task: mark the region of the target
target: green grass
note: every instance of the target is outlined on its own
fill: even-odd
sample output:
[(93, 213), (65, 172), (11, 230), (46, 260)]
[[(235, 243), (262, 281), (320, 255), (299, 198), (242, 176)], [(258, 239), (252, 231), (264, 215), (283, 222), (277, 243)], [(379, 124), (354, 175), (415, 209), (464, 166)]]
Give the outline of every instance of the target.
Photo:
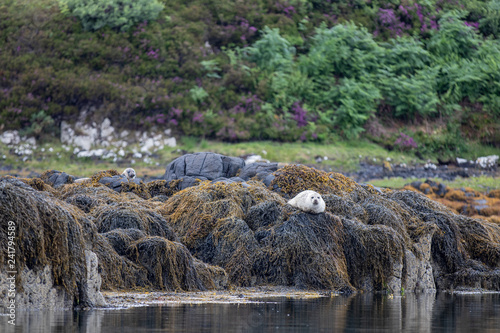
[[(497, 177), (482, 176), (478, 177), (472, 177), (466, 178), (458, 177), (452, 181), (444, 181), (440, 179), (435, 180), (442, 183), (451, 188), (456, 188), (469, 187), (477, 191), (482, 192), (495, 189), (500, 189), (500, 178)], [(377, 179), (367, 182), (378, 187), (382, 187), (395, 189), (399, 189), (403, 188), (407, 184), (416, 181), (424, 182), (427, 179), (423, 178), (409, 178), (405, 179), (398, 177), (394, 178), (382, 179)]]
[[(409, 165), (421, 163), (412, 153), (390, 152), (375, 144), (365, 140), (351, 141), (341, 141), (330, 144), (300, 143), (283, 143), (268, 141), (235, 143), (231, 144), (192, 137), (184, 137), (179, 140), (179, 144), (176, 148), (166, 147), (162, 151), (157, 151), (149, 164), (140, 159), (135, 158), (135, 163), (131, 164), (132, 157), (128, 157), (124, 161), (115, 163), (111, 160), (100, 160), (89, 158), (77, 158), (73, 153), (73, 149), (66, 149), (56, 142), (46, 143), (38, 147), (31, 158), (24, 162), (7, 147), (0, 143), (0, 166), (7, 165), (14, 169), (6, 171), (1, 171), (0, 175), (10, 174), (27, 175), (32, 171), (40, 173), (52, 169), (60, 170), (76, 176), (88, 176), (98, 171), (109, 169), (115, 169), (119, 171), (130, 166), (134, 167), (140, 177), (149, 176), (160, 176), (164, 173), (166, 165), (181, 155), (182, 150), (192, 153), (205, 151), (209, 151), (230, 156), (240, 156), (252, 154), (256, 154), (272, 162), (297, 163), (309, 165), (316, 164), (315, 156), (328, 157), (319, 166), (325, 170), (340, 172), (350, 172), (358, 170), (360, 161), (367, 159), (372, 163), (381, 164), (389, 157), (392, 163), (405, 163)], [(448, 186), (456, 188), (463, 187), (471, 187), (480, 191), (500, 188), (500, 178), (484, 177), (475, 177), (471, 178), (458, 178), (452, 182), (443, 182)], [(381, 187), (400, 188), (416, 179), (391, 178), (370, 181), (373, 185)], [(495, 154), (500, 154), (499, 149), (481, 146), (474, 146), (470, 149), (477, 151), (478, 155), (465, 157), (471, 159), (481, 156)], [(139, 147), (129, 146), (129, 150)], [(4, 154), (6, 159), (1, 159)], [(417, 179), (423, 182), (425, 179)]]
[(217, 141), (209, 141), (190, 138), (182, 138), (179, 148), (192, 152), (210, 151), (230, 156), (241, 156), (251, 154), (259, 155), (264, 159), (274, 162), (312, 164), (316, 164), (315, 159), (316, 155), (329, 158), (321, 164), (331, 168), (335, 171), (356, 171), (359, 167), (360, 160), (366, 158), (375, 159), (379, 164), (388, 157), (395, 163), (414, 163), (418, 161), (412, 154), (408, 154), (396, 152), (390, 152), (375, 144), (364, 140), (352, 141), (340, 141), (333, 144), (301, 143), (282, 143), (269, 141), (247, 142), (230, 144)]

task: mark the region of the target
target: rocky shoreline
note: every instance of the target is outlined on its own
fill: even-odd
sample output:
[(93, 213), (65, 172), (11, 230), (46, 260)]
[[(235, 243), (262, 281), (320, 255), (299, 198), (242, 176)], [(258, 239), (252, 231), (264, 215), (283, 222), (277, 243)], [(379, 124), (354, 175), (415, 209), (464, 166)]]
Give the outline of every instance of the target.
[[(122, 291), (145, 290), (153, 292), (221, 290), (242, 287), (285, 287), (303, 290), (328, 290), (335, 293), (372, 292), (400, 293), (465, 289), (500, 291), (500, 224), (459, 214), (414, 189), (397, 191), (360, 184), (338, 173), (326, 172), (300, 165), (280, 165), (276, 163), (245, 163), (243, 159), (210, 153), (183, 155), (169, 164), (162, 179), (146, 182), (139, 179), (130, 179), (113, 170), (96, 173), (86, 181), (75, 183), (76, 177), (52, 169), (37, 178), (0, 177), (1, 242), (7, 243), (8, 220), (16, 224), (16, 301), (19, 308), (88, 308), (106, 305), (102, 291)], [(306, 189), (321, 193), (326, 204), (326, 212), (318, 214), (307, 213), (285, 204), (287, 200)], [(6, 274), (0, 275), (1, 311), (6, 311), (8, 283)], [(6, 254), (2, 252), (0, 259), (6, 271)]]

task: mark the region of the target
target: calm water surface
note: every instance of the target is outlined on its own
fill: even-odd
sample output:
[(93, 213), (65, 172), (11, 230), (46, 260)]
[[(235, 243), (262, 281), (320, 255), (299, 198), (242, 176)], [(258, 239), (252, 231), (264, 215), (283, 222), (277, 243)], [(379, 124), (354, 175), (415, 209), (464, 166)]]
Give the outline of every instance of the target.
[(0, 332), (86, 332), (90, 333), (137, 332), (323, 332), (500, 332), (500, 294), (410, 294), (403, 297), (388, 298), (384, 295), (365, 294), (348, 297), (342, 296), (305, 300), (281, 298), (265, 299), (264, 303), (240, 304), (162, 305), (115, 310), (18, 312), (16, 327), (7, 324), (7, 317), (0, 316)]

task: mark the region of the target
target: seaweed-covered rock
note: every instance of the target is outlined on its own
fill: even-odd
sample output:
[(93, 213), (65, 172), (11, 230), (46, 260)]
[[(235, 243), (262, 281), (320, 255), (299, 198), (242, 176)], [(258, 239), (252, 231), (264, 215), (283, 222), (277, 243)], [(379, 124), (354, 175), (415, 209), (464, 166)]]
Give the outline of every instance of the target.
[[(0, 251), (0, 261), (5, 271), (18, 271), (16, 278), (18, 304), (22, 304), (27, 307), (60, 306), (66, 308), (78, 303), (89, 306), (95, 305), (99, 302), (88, 294), (86, 288), (88, 276), (85, 250), (91, 246), (95, 230), (91, 228), (91, 223), (77, 208), (57, 199), (43, 191), (37, 191), (32, 188), (11, 179), (3, 177), (0, 180), (0, 222), (1, 226), (0, 239), (2, 244), (8, 244), (7, 230), (14, 232), (14, 243), (16, 247), (15, 270), (12, 266), (7, 269), (6, 251)], [(44, 288), (34, 286), (38, 281), (43, 281)], [(40, 301), (40, 304), (33, 304), (32, 301)], [(30, 296), (31, 293), (38, 293), (37, 296)]]
[(173, 180), (169, 182), (165, 180), (155, 180), (147, 183), (146, 188), (148, 192), (151, 197), (164, 196), (169, 197), (183, 188), (178, 187), (180, 180)]
[[(205, 274), (210, 270), (207, 266), (198, 272), (197, 267), (194, 263), (194, 259), (186, 247), (179, 243), (170, 241), (161, 237), (143, 237), (129, 246), (128, 253), (128, 257), (140, 264), (147, 269), (149, 278), (155, 287), (172, 291), (177, 290), (205, 290), (213, 285), (204, 285), (208, 278), (201, 279), (198, 274)], [(212, 275), (220, 274), (220, 270), (214, 267)]]
[(148, 277), (147, 269), (141, 265), (134, 262), (125, 256), (119, 255), (112, 246), (105, 236), (98, 234), (94, 243), (93, 250), (97, 255), (99, 262), (99, 270), (102, 280), (102, 290), (111, 290), (122, 289), (129, 290), (137, 288), (151, 288), (152, 284)]
[(191, 177), (212, 180), (222, 177), (227, 178), (234, 177), (240, 169), (244, 167), (245, 163), (243, 159), (234, 157), (230, 157), (218, 154), (207, 152), (200, 152), (202, 153), (188, 154), (184, 155), (176, 159), (167, 165), (163, 179), (169, 181), (186, 177)]
[(313, 190), (321, 194), (338, 194), (352, 192), (358, 185), (353, 180), (338, 173), (332, 172), (328, 173), (305, 166), (301, 165), (288, 165), (273, 173), (274, 178), (270, 183), (270, 188), (284, 195), (288, 199), (292, 198), (302, 191), (309, 190)]
[[(316, 216), (298, 211), (287, 219), (283, 216), (281, 207), (286, 203), (283, 198), (255, 183), (251, 188), (245, 188), (240, 184), (206, 183), (195, 188), (187, 189), (174, 195), (165, 205), (163, 213), (168, 217), (182, 241), (197, 257), (206, 262), (223, 267), (228, 273), (230, 281), (238, 285), (248, 286), (263, 283), (290, 285), (301, 287), (349, 289), (344, 260), (335, 254), (342, 253), (339, 242), (340, 224), (332, 215), (319, 214)], [(264, 213), (268, 209), (272, 211), (268, 214)]]
[(274, 226), (268, 236), (261, 240), (263, 255), (257, 263), (258, 272), (267, 283), (282, 285), (292, 285), (300, 288), (329, 289), (345, 291), (350, 291), (354, 289), (350, 284), (346, 262), (343, 252), (342, 240), (343, 234), (342, 225), (339, 218), (328, 213), (313, 214), (296, 211), (287, 220)]
[(118, 228), (125, 229), (136, 229), (144, 231), (146, 235), (164, 237), (170, 240), (176, 240), (176, 236), (172, 229), (164, 218), (158, 213), (151, 209), (146, 208), (135, 202), (112, 204), (93, 209), (92, 214), (95, 218), (95, 223), (99, 233), (104, 233)]
[(138, 229), (130, 228), (126, 229), (118, 228), (102, 234), (105, 238), (106, 237), (109, 243), (119, 255), (126, 255), (128, 248), (130, 244), (148, 235), (143, 231)]

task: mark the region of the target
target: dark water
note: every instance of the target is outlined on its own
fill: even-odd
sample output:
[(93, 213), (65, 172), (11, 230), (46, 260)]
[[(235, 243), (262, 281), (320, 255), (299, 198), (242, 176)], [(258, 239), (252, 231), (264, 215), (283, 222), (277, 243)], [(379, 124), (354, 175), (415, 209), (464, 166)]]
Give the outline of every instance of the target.
[(119, 310), (61, 311), (18, 312), (16, 328), (8, 325), (6, 316), (0, 316), (0, 332), (77, 332), (100, 333), (117, 332), (121, 333), (134, 332), (329, 332), (494, 332), (500, 332), (500, 294), (424, 294), (390, 298), (383, 295), (365, 294), (348, 297), (343, 296), (305, 300), (280, 298), (267, 299), (265, 303), (253, 304), (213, 304), (139, 307)]

